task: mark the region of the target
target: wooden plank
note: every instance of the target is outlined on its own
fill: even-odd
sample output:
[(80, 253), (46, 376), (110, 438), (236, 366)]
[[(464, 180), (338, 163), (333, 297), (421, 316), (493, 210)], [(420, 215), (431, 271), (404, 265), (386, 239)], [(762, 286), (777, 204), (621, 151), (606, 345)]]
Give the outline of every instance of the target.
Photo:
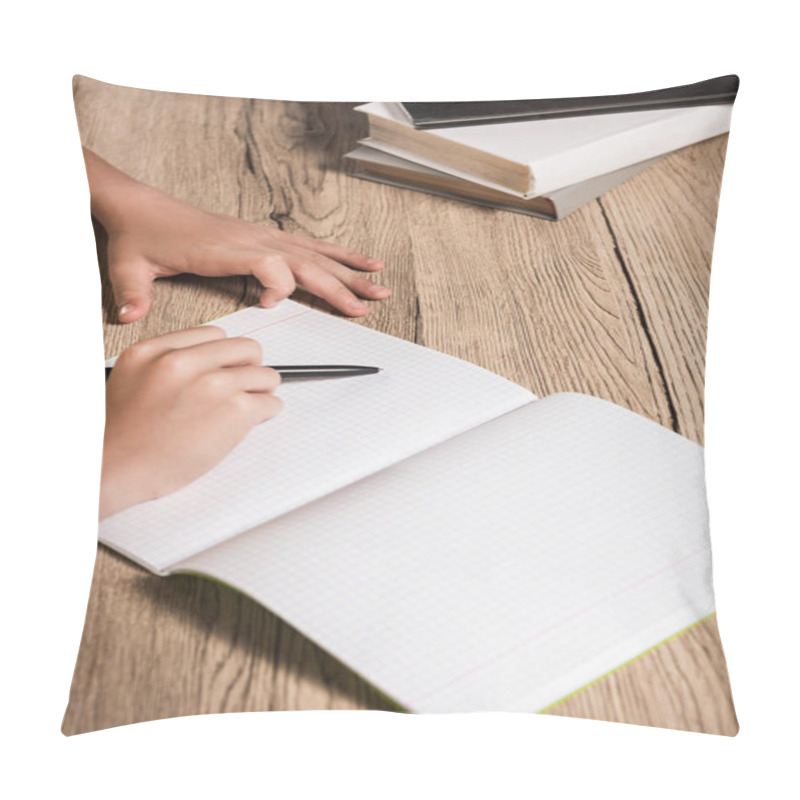
[(638, 303), (647, 332), (660, 356), (659, 365), (674, 418), (674, 429), (702, 444), (704, 375), (710, 272), (718, 203), (727, 139), (724, 135), (678, 151), (602, 198), (600, 204), (618, 243), (618, 257)]
[[(640, 316), (641, 326), (656, 358), (658, 374), (668, 401), (671, 420), (662, 422), (702, 445), (705, 352), (711, 263), (718, 202), (728, 135), (724, 135), (677, 151), (601, 198), (597, 203), (608, 225), (619, 263)], [(732, 700), (727, 670), (715, 618), (711, 619), (553, 709), (549, 713), (729, 735), (739, 732)]]
[[(669, 268), (649, 281), (647, 253), (637, 257), (627, 227), (649, 229), (636, 200), (673, 180), (675, 196), (691, 177), (685, 154), (673, 156), (669, 171), (647, 172), (557, 224), (357, 180), (344, 172), (341, 157), (365, 131), (364, 120), (346, 104), (298, 104), (147, 92), (80, 79), (76, 83), (76, 106), (83, 143), (128, 173), (203, 208), (342, 244), (387, 259), (383, 280), (395, 293), (359, 323), (451, 353), (492, 369), (544, 395), (556, 391), (581, 391), (610, 399), (669, 426), (677, 415), (687, 430), (702, 417), (702, 384), (678, 364), (679, 341), (704, 309), (688, 306), (672, 339), (666, 328), (677, 315), (669, 306), (686, 293), (673, 295)], [(194, 577), (157, 578), (100, 547), (64, 732), (75, 733), (140, 720), (216, 711), (304, 708), (390, 708), (390, 704), (356, 676), (280, 620), (231, 589)], [(725, 664), (717, 641), (687, 634), (559, 706), (553, 713), (730, 732), (736, 727), (726, 678), (718, 669), (710, 675), (707, 664)], [(257, 285), (250, 279), (207, 280), (183, 277), (157, 282), (153, 308), (145, 320), (128, 326), (116, 325), (107, 285), (104, 291), (106, 347), (110, 355), (140, 338), (206, 321), (256, 301)], [(660, 222), (658, 247), (680, 251), (678, 228)], [(707, 176), (721, 172), (721, 162), (706, 151), (695, 157)], [(642, 206), (648, 215), (662, 210), (651, 198)], [(98, 229), (101, 267), (104, 260), (102, 229)], [(683, 658), (678, 676), (669, 664)], [(649, 322), (656, 310), (664, 319)]]
[(196, 576), (157, 577), (101, 546), (98, 555), (82, 642), (63, 731), (71, 734), (142, 721), (213, 712), (305, 709), (395, 708), (392, 704), (331, 656), (255, 602), (230, 587)]

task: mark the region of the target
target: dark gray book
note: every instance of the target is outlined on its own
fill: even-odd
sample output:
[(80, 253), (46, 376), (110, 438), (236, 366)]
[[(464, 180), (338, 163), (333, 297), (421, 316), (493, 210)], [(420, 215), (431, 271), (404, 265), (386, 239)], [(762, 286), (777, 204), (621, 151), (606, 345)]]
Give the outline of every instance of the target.
[(460, 126), (577, 116), (729, 103), (735, 101), (740, 79), (735, 75), (728, 75), (691, 84), (659, 90), (626, 94), (571, 98), (552, 98), (525, 100), (458, 102), (405, 102), (400, 104), (416, 129)]

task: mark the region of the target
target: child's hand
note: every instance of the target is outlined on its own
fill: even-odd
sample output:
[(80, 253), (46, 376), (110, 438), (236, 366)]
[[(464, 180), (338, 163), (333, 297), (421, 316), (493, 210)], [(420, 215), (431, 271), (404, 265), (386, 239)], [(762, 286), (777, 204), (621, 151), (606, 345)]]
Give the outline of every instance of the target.
[(359, 297), (375, 300), (389, 297), (390, 290), (367, 279), (354, 270), (373, 272), (383, 269), (384, 263), (341, 247), (222, 215), (207, 213), (128, 177), (88, 150), (84, 149), (92, 200), (92, 210), (108, 232), (109, 274), (121, 322), (132, 322), (144, 316), (149, 310), (152, 280), (187, 273), (215, 277), (238, 275), (254, 275), (264, 287), (260, 300), (261, 305), (271, 307), (290, 295), (298, 286), (320, 297), (345, 314), (363, 317), (370, 309)]
[(107, 382), (106, 421), (101, 482), (100, 519), (134, 504), (169, 494), (203, 475), (231, 451), (255, 425), (275, 416), (282, 409), (282, 401), (272, 393), (281, 381), (277, 371), (261, 366), (261, 347), (254, 339), (226, 337), (221, 328), (206, 326), (164, 335), (135, 344), (121, 354)]

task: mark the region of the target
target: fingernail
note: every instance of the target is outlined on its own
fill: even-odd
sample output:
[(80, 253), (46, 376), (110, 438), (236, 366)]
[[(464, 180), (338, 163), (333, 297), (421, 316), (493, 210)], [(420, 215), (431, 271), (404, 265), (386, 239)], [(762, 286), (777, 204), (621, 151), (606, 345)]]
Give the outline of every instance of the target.
[(377, 295), (381, 295), (385, 296), (391, 293), (391, 291), (388, 287), (381, 285), (375, 285), (369, 290), (370, 294)]
[(119, 316), (123, 316), (133, 310), (133, 306), (130, 304), (125, 304), (120, 307), (118, 312)]
[(350, 309), (355, 310), (364, 310), (369, 307), (365, 304), (357, 300), (350, 300), (347, 304)]
[(366, 261), (368, 265), (373, 266), (382, 265), (383, 263), (382, 261), (377, 259), (370, 258)]

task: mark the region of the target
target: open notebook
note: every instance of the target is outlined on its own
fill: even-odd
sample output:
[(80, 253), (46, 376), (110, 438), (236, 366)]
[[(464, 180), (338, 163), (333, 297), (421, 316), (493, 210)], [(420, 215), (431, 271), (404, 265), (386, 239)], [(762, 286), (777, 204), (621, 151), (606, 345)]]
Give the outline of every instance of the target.
[(266, 363), (365, 363), (385, 368), (379, 375), (287, 384), (279, 388), (286, 407), (280, 416), (258, 427), (214, 470), (175, 494), (125, 510), (100, 524), (100, 541), (158, 573), (192, 572), (211, 576), (240, 589), (287, 620), (403, 706), (412, 711), (540, 710), (713, 612), (702, 447), (655, 423), (606, 401), (578, 394), (557, 394), (539, 400), (527, 390), (471, 364), (287, 301), (275, 310), (247, 309), (215, 322), (233, 335), (246, 335), (261, 341)]

